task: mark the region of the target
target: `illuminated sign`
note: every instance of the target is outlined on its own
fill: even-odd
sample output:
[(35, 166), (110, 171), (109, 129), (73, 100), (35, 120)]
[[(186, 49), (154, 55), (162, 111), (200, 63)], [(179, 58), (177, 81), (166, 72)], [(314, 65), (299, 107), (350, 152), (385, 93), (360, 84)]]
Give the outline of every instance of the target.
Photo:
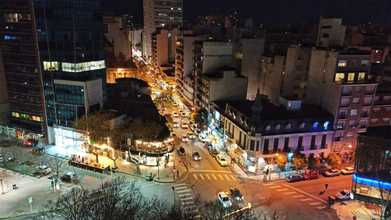
[(385, 189), (387, 190), (391, 190), (391, 183), (378, 180), (374, 179), (367, 178), (356, 176), (358, 175), (353, 175), (353, 179), (356, 183), (371, 186), (377, 188)]
[(96, 70), (105, 68), (105, 61), (103, 60), (99, 60), (101, 61), (94, 61), (79, 63), (69, 63), (63, 62), (62, 65), (62, 71), (65, 72), (82, 72)]

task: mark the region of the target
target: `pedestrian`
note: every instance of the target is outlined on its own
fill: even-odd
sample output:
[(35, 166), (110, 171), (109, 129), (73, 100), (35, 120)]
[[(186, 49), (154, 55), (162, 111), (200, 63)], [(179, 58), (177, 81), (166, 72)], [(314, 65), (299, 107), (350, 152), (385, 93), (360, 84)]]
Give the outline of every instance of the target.
[(329, 189), (328, 188), (328, 184), (326, 182), (325, 186), (325, 190)]
[(177, 178), (179, 178), (179, 170), (177, 170)]

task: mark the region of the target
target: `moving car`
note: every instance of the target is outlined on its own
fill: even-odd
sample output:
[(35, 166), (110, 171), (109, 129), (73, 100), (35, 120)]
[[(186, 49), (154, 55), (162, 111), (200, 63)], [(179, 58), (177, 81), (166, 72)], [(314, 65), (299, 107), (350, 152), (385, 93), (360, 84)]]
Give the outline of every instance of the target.
[(172, 127), (175, 128), (179, 128), (179, 124), (178, 123), (174, 123)]
[(174, 112), (172, 113), (173, 117), (178, 117), (180, 115), (176, 112)]
[(184, 129), (190, 128), (189, 127), (189, 125), (185, 123), (184, 123), (180, 126)]
[(241, 193), (239, 189), (232, 187), (230, 189), (230, 193), (233, 200), (238, 201), (240, 202), (244, 200), (244, 197)]
[(218, 200), (221, 205), (225, 208), (230, 208), (232, 206), (232, 202), (230, 198), (227, 194), (228, 193), (223, 192), (219, 192), (217, 198), (218, 196)]
[(224, 156), (220, 154), (217, 154), (216, 157), (217, 162), (221, 165), (220, 166), (224, 167), (228, 166), (228, 162)]
[(178, 155), (182, 156), (185, 155), (185, 149), (182, 147), (181, 147), (178, 149), (177, 150)]
[(349, 175), (354, 173), (354, 168), (352, 167), (347, 167), (343, 169), (342, 168), (341, 173), (344, 175)]
[(296, 182), (300, 181), (305, 180), (304, 176), (300, 174), (294, 174), (287, 177), (287, 182)]
[(352, 198), (351, 192), (347, 190), (343, 190), (336, 194), (335, 198), (340, 201), (344, 201), (351, 200)]
[(337, 169), (333, 169), (329, 170), (325, 172), (324, 171), (324, 176), (329, 177), (339, 176), (341, 173), (341, 171)]
[(194, 152), (192, 155), (193, 160), (196, 161), (200, 161), (202, 158), (198, 152)]

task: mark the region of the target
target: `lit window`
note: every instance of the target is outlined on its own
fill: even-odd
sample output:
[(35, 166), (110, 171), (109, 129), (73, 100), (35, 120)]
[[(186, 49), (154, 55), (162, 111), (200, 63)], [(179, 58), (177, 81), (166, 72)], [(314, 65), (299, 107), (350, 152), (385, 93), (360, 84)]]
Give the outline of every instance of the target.
[(265, 130), (269, 131), (271, 128), (270, 124), (269, 126), (268, 124), (265, 128)]
[(56, 61), (43, 61), (43, 67), (44, 71), (58, 71), (59, 69), (59, 63)]
[(364, 72), (359, 72), (358, 75), (358, 81), (366, 80), (365, 79), (365, 77), (366, 73)]
[(300, 128), (305, 128), (306, 124), (307, 123), (303, 122), (300, 124)]
[(339, 60), (338, 63), (338, 67), (346, 67), (347, 65), (347, 61), (345, 60)]
[(17, 112), (13, 112), (11, 113), (12, 117), (16, 118), (20, 118), (20, 114)]
[(6, 35), (8, 34), (4, 35), (4, 40), (16, 40), (16, 36), (10, 35)]
[(358, 112), (358, 110), (356, 109), (351, 109), (350, 114), (352, 116), (357, 116)]
[(345, 74), (343, 73), (336, 73), (335, 78), (335, 82), (343, 82), (345, 77)]
[(314, 129), (318, 128), (319, 124), (318, 122), (314, 122), (312, 126), (313, 130)]
[(353, 72), (349, 73), (348, 72), (348, 77), (347, 81), (349, 82), (353, 82), (354, 81), (355, 73), (351, 73)]
[(276, 130), (279, 130), (281, 127), (280, 123), (279, 125), (278, 123), (275, 127)]
[(93, 61), (81, 63), (62, 63), (62, 71), (67, 72), (82, 72), (96, 70), (105, 68), (105, 61), (103, 60), (99, 61)]
[(327, 121), (323, 123), (323, 126), (324, 130), (328, 130), (329, 128), (330, 123), (331, 122)]
[(369, 65), (369, 60), (361, 60), (361, 65), (365, 66)]

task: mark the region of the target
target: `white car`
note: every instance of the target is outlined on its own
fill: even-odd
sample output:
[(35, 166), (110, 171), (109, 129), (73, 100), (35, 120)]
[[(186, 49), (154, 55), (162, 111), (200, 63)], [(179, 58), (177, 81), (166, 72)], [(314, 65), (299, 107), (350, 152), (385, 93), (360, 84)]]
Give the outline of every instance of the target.
[(227, 193), (223, 192), (219, 192), (217, 198), (218, 196), (218, 200), (221, 205), (225, 208), (230, 208), (232, 206), (232, 202), (230, 197), (229, 197)]
[(187, 129), (189, 127), (188, 124), (184, 123), (184, 125), (183, 123), (181, 127), (184, 129)]
[(175, 128), (179, 128), (179, 124), (178, 123), (174, 123), (172, 127)]
[(336, 196), (335, 196), (337, 200), (341, 201), (345, 201), (353, 199), (352, 198), (351, 192), (347, 190), (343, 190), (336, 194)]
[(178, 117), (180, 115), (176, 112), (175, 111), (172, 115), (174, 116), (172, 117)]
[(216, 158), (217, 162), (221, 165), (220, 166), (224, 167), (228, 166), (228, 162), (227, 160), (223, 155), (219, 154), (216, 156)]
[(184, 142), (188, 142), (189, 140), (189, 138), (185, 136), (183, 137), (182, 138), (183, 143)]
[(354, 168), (352, 167), (347, 167), (343, 169), (342, 168), (341, 173), (344, 175), (349, 175), (354, 173)]

